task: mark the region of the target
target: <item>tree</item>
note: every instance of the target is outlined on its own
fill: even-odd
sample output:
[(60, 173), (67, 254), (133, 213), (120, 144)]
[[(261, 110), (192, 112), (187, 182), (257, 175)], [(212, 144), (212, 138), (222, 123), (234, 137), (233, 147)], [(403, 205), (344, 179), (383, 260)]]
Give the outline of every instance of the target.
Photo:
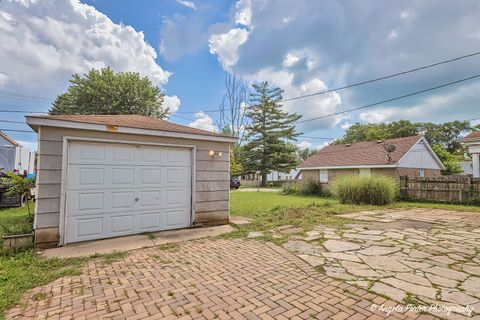
[(234, 75), (228, 73), (225, 78), (225, 92), (220, 105), (220, 112), (219, 119), (217, 122), (218, 127), (224, 132), (230, 134), (230, 135), (239, 139), (238, 143), (241, 144), (244, 138), (246, 117), (248, 94), (248, 84), (244, 81), (241, 80)]
[(233, 176), (238, 176), (242, 174), (243, 172), (243, 166), (241, 162), (240, 161), (240, 154), (239, 156), (240, 150), (239, 152), (240, 146), (236, 144), (231, 147), (230, 152), (230, 175)]
[(20, 195), (27, 200), (27, 209), (29, 218), (33, 220), (33, 215), (30, 211), (29, 203), (28, 203), (30, 196), (30, 190), (36, 186), (33, 180), (29, 178), (25, 178), (22, 176), (11, 172), (7, 172), (4, 176), (0, 178), (0, 185), (6, 186), (6, 195), (10, 196), (13, 195)]
[(318, 152), (318, 149), (312, 148), (303, 148), (298, 150), (298, 155), (303, 161), (312, 156)]
[(445, 167), (445, 169), (441, 171), (443, 175), (451, 175), (460, 173), (463, 171), (460, 165), (459, 161), (458, 156), (454, 155), (449, 152), (443, 147), (437, 144), (432, 144), (432, 148), (442, 162)]
[(251, 95), (250, 100), (251, 105), (246, 114), (251, 123), (246, 128), (246, 135), (248, 142), (244, 147), (244, 172), (259, 172), (262, 178), (261, 182), (261, 186), (266, 186), (267, 175), (270, 171), (275, 170), (282, 172), (288, 172), (297, 165), (296, 146), (292, 143), (299, 134), (295, 130), (296, 121), (301, 117), (301, 115), (284, 112), (280, 103), (283, 91), (279, 88), (271, 88), (267, 82), (252, 84), (254, 91)]
[(94, 114), (105, 115), (109, 114), (113, 115), (120, 114), (137, 114), (149, 116), (160, 119), (166, 118), (169, 114), (169, 109), (163, 107), (164, 95), (158, 87), (152, 84), (148, 77), (141, 77), (138, 73), (130, 72), (122, 72), (116, 73), (108, 67), (97, 70), (93, 69), (82, 76), (74, 74), (69, 87), (66, 92), (58, 96), (54, 102), (53, 107), (49, 110), (49, 114), (53, 115), (66, 114)]
[(389, 123), (365, 124), (357, 123), (347, 129), (344, 136), (333, 143), (337, 144), (342, 143), (352, 143), (366, 141), (380, 140), (404, 137), (419, 134), (424, 134), (427, 141), (431, 144), (436, 144), (442, 146), (449, 152), (459, 154), (463, 153), (463, 148), (460, 141), (462, 135), (472, 129), (468, 121), (455, 121), (438, 124), (427, 122), (411, 122), (407, 120), (400, 120)]

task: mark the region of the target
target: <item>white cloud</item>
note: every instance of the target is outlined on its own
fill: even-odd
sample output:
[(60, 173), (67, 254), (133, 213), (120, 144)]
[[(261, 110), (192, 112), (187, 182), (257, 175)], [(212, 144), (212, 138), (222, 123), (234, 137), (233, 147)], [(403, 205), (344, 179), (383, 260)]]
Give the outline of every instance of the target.
[(409, 119), (413, 121), (432, 121), (432, 114), (440, 121), (452, 121), (451, 114), (452, 106), (462, 106), (454, 111), (456, 120), (464, 120), (480, 116), (478, 109), (478, 93), (480, 90), (480, 82), (470, 84), (466, 85), (457, 88), (449, 92), (428, 97), (422, 99), (417, 103), (410, 106), (387, 106), (368, 110), (360, 113), (359, 118), (364, 121), (377, 123), (380, 122), (388, 122), (401, 119)]
[(215, 127), (213, 121), (213, 119), (208, 115), (203, 112), (199, 112), (195, 114), (196, 120), (190, 123), (189, 126), (192, 127), (204, 130), (211, 131), (215, 131)]
[(398, 35), (397, 31), (393, 30), (391, 30), (387, 38), (389, 40), (393, 40), (398, 37)]
[(203, 23), (200, 18), (192, 16), (175, 15), (171, 18), (164, 18), (162, 22), (161, 31), (160, 53), (167, 61), (171, 62), (176, 60), (186, 54), (194, 52), (204, 47), (206, 42), (207, 36), (203, 29)]
[(243, 25), (247, 27), (251, 27), (252, 10), (251, 6), (252, 6), (251, 0), (240, 0), (236, 3), (235, 22), (236, 24)]
[(164, 98), (164, 107), (168, 108), (170, 110), (171, 114), (175, 113), (178, 110), (181, 103), (180, 99), (175, 95), (171, 96), (166, 95)]
[(300, 57), (297, 56), (293, 54), (288, 53), (285, 57), (283, 61), (283, 66), (287, 67), (291, 67), (295, 65), (300, 61)]
[(344, 130), (345, 130), (349, 128), (353, 125), (353, 123), (346, 121), (342, 123), (341, 122), (340, 127)]
[[(374, 0), (359, 2), (354, 0), (336, 1), (297, 0), (292, 7), (290, 0), (248, 0), (249, 14), (244, 14), (244, 7), (247, 1), (239, 0), (233, 8), (231, 15), (223, 26), (230, 28), (219, 31), (215, 36), (231, 37), (230, 41), (218, 41), (209, 48), (226, 70), (249, 80), (262, 80), (256, 76), (269, 73), (280, 76), (269, 81), (285, 89), (285, 97), (294, 96), (299, 92), (315, 92), (314, 87), (337, 87), (370, 79), (472, 52), (480, 45), (480, 21), (478, 17), (480, 10), (480, 2), (475, 0), (465, 0), (465, 5), (459, 6), (454, 2), (448, 2), (439, 7), (437, 1), (394, 0), (390, 3), (378, 5)], [(477, 62), (474, 58), (464, 60), (410, 76), (398, 77), (366, 86), (361, 86), (337, 92), (343, 98), (325, 95), (291, 102), (285, 107), (304, 114), (304, 119), (313, 114), (320, 115), (337, 110), (341, 100), (348, 108), (399, 95), (417, 88), (427, 88), (435, 84), (462, 78), (468, 70), (475, 70)], [(463, 105), (447, 104), (442, 113), (429, 114), (430, 121), (451, 120), (457, 118), (458, 109), (468, 109)], [(333, 117), (303, 125), (300, 130), (326, 129), (336, 124), (340, 128), (342, 117)], [(375, 122), (398, 116), (405, 118), (411, 114), (400, 111), (391, 110), (363, 115)], [(415, 106), (417, 99), (404, 99), (395, 106), (401, 110)], [(246, 36), (239, 40), (232, 33), (242, 27)], [(302, 89), (313, 81), (322, 81), (324, 86), (310, 84), (310, 88)], [(351, 122), (359, 121), (359, 112), (354, 112)], [(473, 108), (469, 107), (471, 118), (476, 115)], [(437, 91), (427, 94), (431, 96), (437, 95), (443, 91)], [(416, 111), (411, 116), (419, 118)]]
[(16, 140), (17, 144), (18, 143), (25, 148), (26, 148), (33, 152), (33, 151), (37, 151), (37, 141), (30, 141)]
[(163, 86), (171, 75), (156, 63), (157, 53), (146, 41), (143, 33), (129, 26), (113, 23), (108, 17), (91, 6), (73, 0), (51, 1), (14, 0), (4, 3), (0, 8), (0, 50), (2, 57), (0, 61), (0, 69), (8, 78), (7, 86), (16, 92), (40, 93), (43, 95), (56, 96), (60, 87), (64, 89), (72, 73), (83, 73), (92, 68), (109, 66), (116, 71), (134, 71), (150, 78), (156, 85)]
[(312, 147), (312, 143), (308, 141), (302, 141), (298, 143), (297, 142), (297, 146), (301, 149), (311, 148)]
[(195, 5), (192, 1), (182, 0), (176, 0), (176, 2), (184, 6), (194, 10), (198, 10), (197, 9)]
[(209, 39), (209, 43), (210, 53), (215, 54), (224, 67), (228, 69), (228, 67), (233, 66), (238, 60), (239, 55), (238, 51), (241, 45), (247, 41), (249, 33), (248, 31), (242, 28), (237, 28), (229, 30), (227, 33), (219, 34), (213, 34)]

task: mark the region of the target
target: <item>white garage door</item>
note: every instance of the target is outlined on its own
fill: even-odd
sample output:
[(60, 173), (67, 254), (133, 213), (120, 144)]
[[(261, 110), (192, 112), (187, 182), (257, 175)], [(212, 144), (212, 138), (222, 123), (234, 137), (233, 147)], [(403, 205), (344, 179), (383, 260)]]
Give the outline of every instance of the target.
[(181, 228), (190, 226), (191, 208), (191, 149), (122, 144), (73, 142), (69, 143), (65, 242), (68, 243), (154, 231)]

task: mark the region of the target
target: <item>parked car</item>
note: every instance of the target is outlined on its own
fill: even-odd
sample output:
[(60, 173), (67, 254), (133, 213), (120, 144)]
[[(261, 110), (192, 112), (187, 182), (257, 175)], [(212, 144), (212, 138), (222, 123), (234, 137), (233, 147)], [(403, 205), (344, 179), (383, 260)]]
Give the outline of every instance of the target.
[(230, 180), (230, 188), (233, 189), (238, 189), (240, 187), (241, 183), (238, 177), (231, 177)]

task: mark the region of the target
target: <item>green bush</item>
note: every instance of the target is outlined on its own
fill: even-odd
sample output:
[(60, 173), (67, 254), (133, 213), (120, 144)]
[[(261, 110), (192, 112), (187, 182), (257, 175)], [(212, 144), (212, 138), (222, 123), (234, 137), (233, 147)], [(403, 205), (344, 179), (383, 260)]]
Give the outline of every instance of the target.
[(300, 192), (300, 186), (298, 182), (294, 181), (290, 182), (288, 182), (282, 185), (281, 190), (282, 193), (286, 195), (295, 194), (299, 194)]
[(308, 178), (310, 179), (302, 180), (300, 183), (300, 194), (305, 195), (318, 195), (318, 196), (322, 195), (322, 187), (320, 182), (313, 179), (314, 178)]
[(398, 194), (398, 183), (395, 179), (379, 175), (374, 175), (372, 176), (350, 176), (338, 177), (333, 184), (332, 190), (334, 195), (339, 199), (341, 203), (356, 204), (385, 205), (393, 202)]
[(311, 178), (310, 179), (304, 180), (294, 181), (283, 184), (281, 189), (283, 194), (292, 194), (311, 195), (315, 195), (319, 196), (323, 195), (322, 190), (321, 183)]

